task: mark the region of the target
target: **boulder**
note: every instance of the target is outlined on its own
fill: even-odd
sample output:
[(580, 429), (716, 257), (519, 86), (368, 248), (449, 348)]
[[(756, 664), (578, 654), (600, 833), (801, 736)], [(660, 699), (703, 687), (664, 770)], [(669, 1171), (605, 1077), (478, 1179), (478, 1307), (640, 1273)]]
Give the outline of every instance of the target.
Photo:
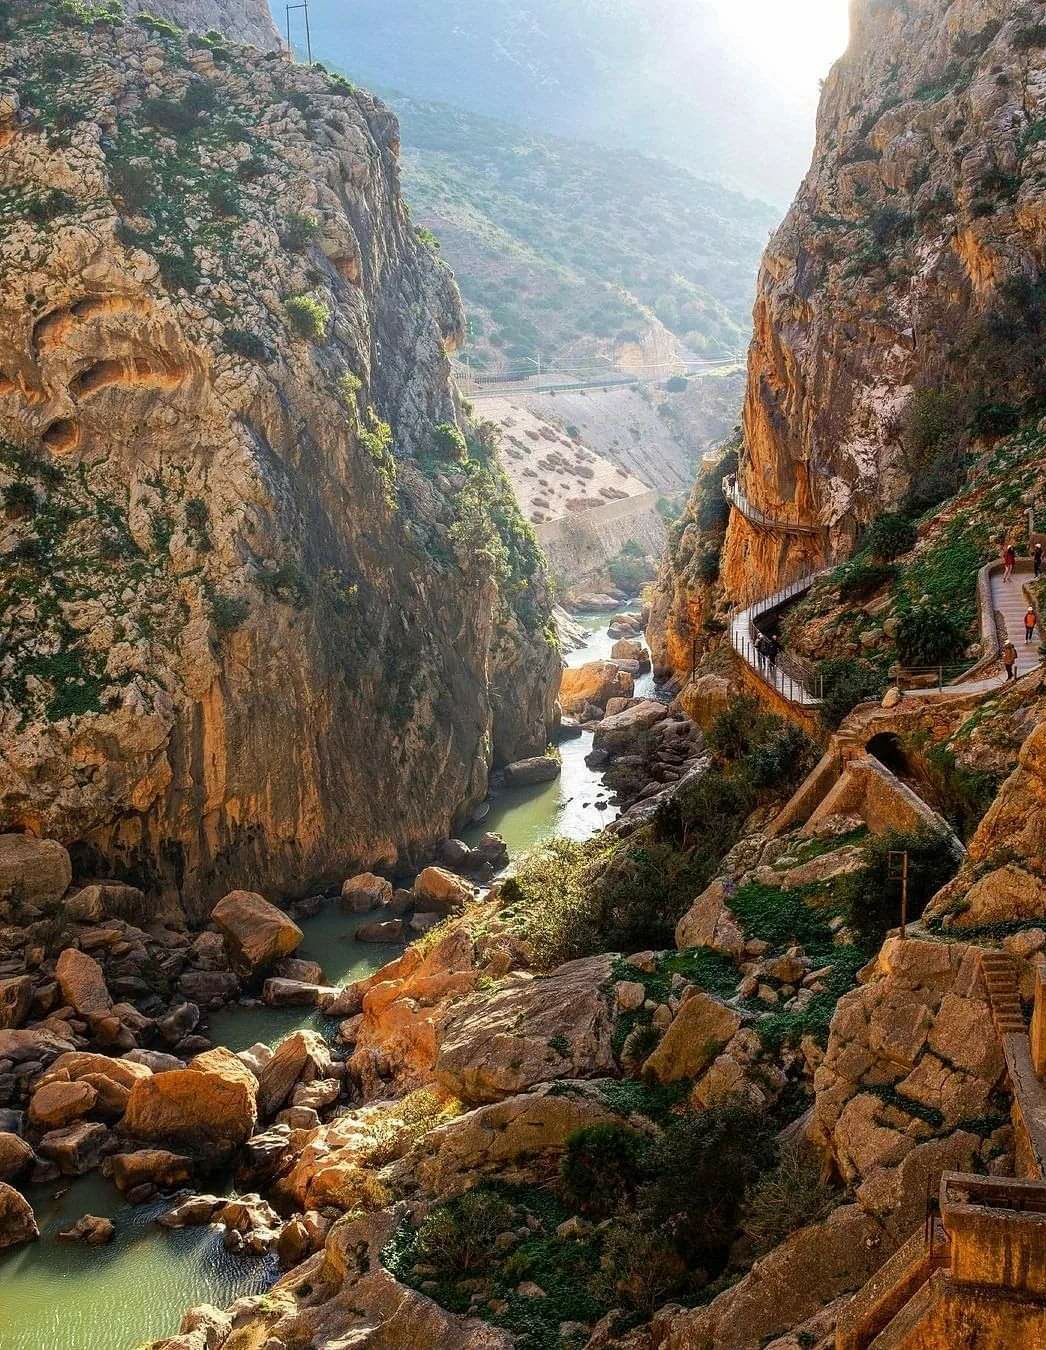
[(404, 920), (396, 918), (384, 921), (379, 921), (361, 925), (355, 932), (354, 936), (357, 941), (368, 943), (385, 943), (390, 944), (401, 943), (404, 939)]
[(294, 1033), (283, 1040), (276, 1049), (272, 1057), (262, 1070), (259, 1082), (258, 1103), (260, 1113), (264, 1118), (273, 1115), (289, 1098), (296, 1083), (300, 1081), (311, 1082), (329, 1075), (331, 1060), (327, 1044), (317, 1032), (302, 1030)]
[(569, 962), (542, 978), (512, 978), (492, 991), (470, 995), (454, 1008), (443, 1031), (434, 1073), (441, 1086), (467, 1103), (492, 1102), (554, 1079), (599, 1076), (612, 1070), (611, 1034), (613, 1022), (608, 989), (612, 958), (602, 955)]
[(132, 1062), (148, 1068), (154, 1073), (162, 1073), (185, 1068), (185, 1062), (176, 1056), (159, 1051), (146, 1049), (134, 1049), (122, 1057), (125, 1062)]
[(207, 1005), (217, 1001), (223, 1003), (234, 999), (240, 991), (240, 981), (236, 974), (230, 971), (186, 971), (180, 977), (178, 983), (179, 992), (194, 1003)]
[(1046, 883), (1015, 863), (1009, 863), (991, 871), (974, 883), (966, 893), (964, 906), (949, 921), (956, 926), (972, 926), (1033, 919), (1046, 919)]
[(514, 762), (505, 767), (504, 772), (506, 785), (510, 787), (524, 787), (552, 781), (560, 776), (562, 767), (559, 758), (549, 755), (545, 755)]
[(190, 1181), (192, 1174), (192, 1165), (189, 1159), (183, 1155), (161, 1149), (141, 1149), (131, 1153), (115, 1154), (111, 1161), (112, 1178), (118, 1190), (126, 1194), (145, 1184), (167, 1189)]
[(413, 884), (417, 910), (424, 912), (436, 912), (444, 915), (459, 911), (473, 899), (473, 889), (453, 873), (439, 867), (428, 867), (421, 872)]
[(38, 1088), (33, 1094), (28, 1111), (30, 1121), (39, 1128), (52, 1129), (67, 1125), (89, 1113), (96, 1103), (98, 1096), (96, 1089), (86, 1082), (71, 1082), (53, 1081)]
[(262, 994), (263, 1001), (269, 1006), (278, 1007), (294, 1006), (311, 1007), (319, 1006), (322, 1000), (335, 996), (340, 991), (335, 987), (325, 986), (282, 977), (271, 977), (264, 982)]
[(612, 754), (621, 752), (633, 744), (642, 733), (665, 719), (668, 713), (666, 706), (654, 700), (643, 700), (621, 712), (603, 719), (595, 728), (593, 742), (593, 751), (604, 751)]
[(323, 968), (318, 962), (290, 957), (279, 961), (274, 969), (274, 973), (277, 977), (312, 985), (323, 985), (325, 981)]
[(0, 1249), (35, 1240), (40, 1236), (32, 1207), (21, 1193), (6, 1183), (0, 1181)]
[(106, 1016), (111, 1012), (112, 1002), (101, 966), (94, 958), (75, 948), (66, 948), (59, 956), (55, 971), (63, 1000), (81, 1016), (89, 1018)]
[(365, 912), (391, 902), (394, 889), (388, 880), (373, 873), (364, 873), (348, 879), (343, 883), (341, 894), (342, 907), (350, 912), (357, 913)]
[(0, 1181), (8, 1181), (18, 1176), (32, 1163), (34, 1156), (31, 1146), (17, 1134), (0, 1130)]
[(87, 1214), (78, 1219), (71, 1227), (58, 1233), (57, 1240), (65, 1242), (82, 1242), (91, 1246), (105, 1245), (111, 1241), (115, 1232), (115, 1225), (111, 1219)]
[(51, 1131), (42, 1138), (37, 1149), (40, 1156), (55, 1163), (63, 1175), (70, 1176), (82, 1175), (98, 1165), (110, 1140), (110, 1134), (105, 1125), (95, 1122), (80, 1121), (62, 1128)]
[(24, 1022), (31, 1007), (33, 995), (33, 979), (27, 975), (20, 975), (0, 979), (0, 1028), (9, 1029), (20, 1027)]
[(702, 946), (738, 959), (742, 955), (745, 943), (743, 931), (728, 906), (728, 888), (722, 879), (716, 879), (701, 894), (678, 922), (675, 933), (676, 945), (680, 950)]
[(176, 1070), (137, 1081), (132, 1088), (121, 1127), (124, 1133), (143, 1140), (156, 1141), (191, 1150), (224, 1152), (244, 1142), (253, 1132), (257, 1119), (256, 1078), (230, 1051), (214, 1050), (199, 1056), (184, 1070)]
[(650, 662), (642, 642), (631, 638), (621, 638), (614, 642), (611, 651), (611, 659), (615, 661), (630, 661), (639, 663)]
[(226, 1199), (210, 1194), (199, 1194), (187, 1198), (159, 1217), (156, 1223), (168, 1228), (176, 1229), (203, 1225), (211, 1222), (214, 1216), (226, 1203)]
[(724, 1045), (730, 1041), (741, 1025), (741, 1017), (737, 1012), (703, 991), (697, 991), (683, 1003), (658, 1045), (645, 1062), (643, 1068), (644, 1076), (665, 1084), (683, 1079), (695, 1078), (710, 1065)]
[(65, 848), (55, 840), (38, 839), (22, 834), (0, 834), (0, 902), (13, 901), (44, 909), (52, 908), (61, 899), (71, 882), (72, 870), (69, 855)]
[(78, 923), (96, 924), (108, 919), (117, 919), (139, 926), (151, 923), (156, 918), (157, 902), (148, 899), (142, 891), (135, 887), (115, 882), (107, 882), (88, 885), (66, 900), (64, 908), (66, 917)]
[(233, 965), (244, 974), (254, 974), (296, 950), (304, 936), (300, 928), (282, 911), (257, 894), (244, 891), (232, 891), (213, 908), (211, 918), (224, 935)]
[(603, 710), (610, 698), (621, 697), (630, 698), (635, 690), (632, 676), (621, 670), (611, 661), (595, 661), (576, 667), (564, 669), (562, 673), (559, 698), (563, 712), (569, 715), (578, 715), (589, 704)]

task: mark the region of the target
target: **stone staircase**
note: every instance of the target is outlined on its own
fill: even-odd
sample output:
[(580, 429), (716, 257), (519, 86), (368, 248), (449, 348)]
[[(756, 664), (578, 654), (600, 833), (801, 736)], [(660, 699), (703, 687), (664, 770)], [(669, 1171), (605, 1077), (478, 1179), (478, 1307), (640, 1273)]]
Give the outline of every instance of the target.
[(1011, 1034), (1025, 1034), (1027, 1029), (1018, 989), (1016, 966), (1013, 957), (1003, 952), (985, 951), (980, 958), (980, 967), (987, 990), (993, 1023), (1000, 1040)]
[(1037, 629), (1031, 644), (1026, 643), (1024, 624), (1024, 616), (1028, 607), (1028, 599), (1023, 585), (1032, 578), (1030, 566), (1019, 562), (1010, 582), (1004, 582), (1002, 569), (993, 572), (991, 576), (992, 604), (997, 617), (1001, 619), (1000, 643), (1008, 638), (1018, 651), (1017, 674), (1019, 678), (1041, 664), (1038, 649), (1042, 638)]

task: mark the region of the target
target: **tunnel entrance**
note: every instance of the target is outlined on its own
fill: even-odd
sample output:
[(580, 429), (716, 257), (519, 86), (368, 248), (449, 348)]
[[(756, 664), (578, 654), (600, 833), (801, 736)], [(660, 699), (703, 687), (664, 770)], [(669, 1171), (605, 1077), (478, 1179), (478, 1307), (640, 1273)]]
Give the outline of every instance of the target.
[(867, 752), (876, 758), (898, 778), (909, 778), (913, 776), (913, 770), (899, 737), (893, 733), (879, 733), (869, 740), (866, 747)]

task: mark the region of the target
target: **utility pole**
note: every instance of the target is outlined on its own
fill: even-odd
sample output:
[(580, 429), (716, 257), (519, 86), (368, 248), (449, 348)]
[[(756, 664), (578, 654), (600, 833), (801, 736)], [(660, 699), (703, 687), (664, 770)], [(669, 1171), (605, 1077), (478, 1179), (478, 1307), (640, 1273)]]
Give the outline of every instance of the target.
[(901, 913), (900, 936), (902, 941), (906, 939), (906, 933), (908, 898), (909, 856), (908, 851), (890, 851), (888, 858), (889, 875), (892, 880), (899, 880), (901, 884)]
[(312, 65), (311, 40), (308, 6), (308, 0), (301, 0), (301, 3), (286, 4), (286, 29), (288, 52), (291, 60), (293, 60), (293, 46), (291, 38), (291, 21), (290, 16), (292, 11), (303, 10), (304, 14), (307, 56), (307, 64)]

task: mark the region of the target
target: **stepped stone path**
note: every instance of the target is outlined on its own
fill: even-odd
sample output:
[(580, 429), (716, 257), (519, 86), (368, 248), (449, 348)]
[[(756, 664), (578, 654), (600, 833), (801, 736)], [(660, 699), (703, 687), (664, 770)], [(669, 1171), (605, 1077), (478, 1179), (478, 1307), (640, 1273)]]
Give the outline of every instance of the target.
[[(818, 578), (830, 570), (826, 568), (810, 574), (736, 613), (729, 624), (731, 645), (744, 662), (766, 683), (788, 701), (802, 707), (817, 707), (821, 701), (803, 682), (802, 676), (790, 669), (786, 653), (776, 665), (771, 665), (758, 655), (755, 644), (758, 633), (756, 621), (759, 617), (806, 592)], [(1024, 619), (1028, 606), (1024, 585), (1031, 577), (1031, 564), (1018, 562), (1013, 578), (1006, 582), (1001, 564), (989, 573), (992, 607), (1001, 618), (999, 648), (1008, 638), (1018, 651), (1016, 674), (1019, 679), (1042, 665), (1039, 648), (1045, 637), (1037, 626), (1030, 642), (1026, 641)], [(977, 680), (959, 681), (933, 689), (905, 691), (905, 698), (986, 692), (1005, 683), (1005, 673), (999, 673)]]

